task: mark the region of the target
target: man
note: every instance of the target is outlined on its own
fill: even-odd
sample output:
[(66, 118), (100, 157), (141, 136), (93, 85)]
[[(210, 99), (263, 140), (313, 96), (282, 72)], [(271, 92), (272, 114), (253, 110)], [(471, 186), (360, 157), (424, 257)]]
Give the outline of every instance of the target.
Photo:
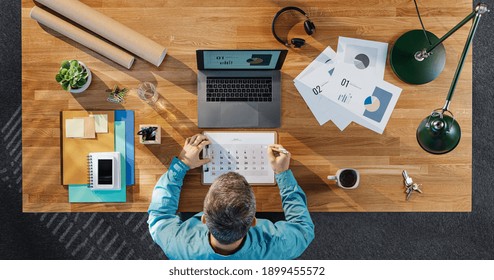
[(297, 183), (289, 167), (290, 155), (281, 145), (272, 145), (268, 147), (268, 154), (279, 188), (286, 220), (274, 224), (267, 220), (255, 218), (256, 205), (253, 191), (243, 176), (233, 172), (227, 173), (217, 178), (210, 188), (204, 202), (204, 211), (185, 221), (181, 221), (180, 217), (176, 215), (181, 188), (187, 171), (201, 166), (209, 161), (209, 159), (200, 159), (199, 155), (203, 148), (210, 143), (205, 136), (199, 134), (186, 139), (185, 145), (178, 158), (174, 158), (168, 170), (158, 181), (153, 192), (152, 201), (148, 210), (149, 216), (148, 223), (152, 238), (163, 250), (170, 259), (292, 259), (298, 257), (307, 247), (314, 238), (314, 227), (308, 211), (305, 194)]

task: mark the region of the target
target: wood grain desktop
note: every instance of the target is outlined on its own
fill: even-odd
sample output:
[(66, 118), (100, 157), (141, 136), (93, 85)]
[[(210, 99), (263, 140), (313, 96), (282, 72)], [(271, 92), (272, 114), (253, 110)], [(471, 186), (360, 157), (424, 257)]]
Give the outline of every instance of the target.
[[(459, 81), (451, 107), (462, 129), (462, 138), (458, 147), (447, 155), (431, 155), (422, 150), (416, 142), (415, 131), (421, 120), (443, 105), (471, 23), (461, 29), (444, 43), (447, 54), (445, 70), (435, 81), (424, 85), (411, 85), (401, 82), (393, 73), (388, 62), (384, 79), (400, 87), (403, 91), (384, 133), (380, 135), (353, 123), (341, 133), (331, 122), (320, 127), (293, 84), (293, 79), (328, 45), (336, 50), (339, 36), (389, 42), (389, 51), (395, 40), (406, 31), (421, 28), (412, 1), (403, 0), (335, 1), (312, 0), (308, 1), (196, 1), (158, 0), (140, 1), (118, 0), (81, 0), (86, 4), (153, 39), (168, 48), (168, 53), (160, 68), (138, 58), (130, 71), (29, 19), (29, 13), (34, 4), (32, 0), (22, 0), (22, 116), (23, 212), (147, 211), (154, 184), (167, 169), (173, 156), (178, 155), (186, 138), (203, 131), (197, 127), (197, 74), (195, 49), (268, 49), (285, 48), (271, 36), (271, 19), (282, 6), (295, 5), (307, 11), (318, 29), (311, 38), (304, 33), (301, 18), (295, 15), (297, 24), (288, 33), (289, 38), (298, 37), (307, 38), (307, 45), (300, 49), (290, 49), (282, 71), (282, 126), (276, 130), (280, 141), (292, 154), (291, 169), (306, 194), (309, 208), (311, 212), (397, 211), (472, 211), (472, 61), (470, 52)], [(60, 110), (89, 110), (109, 110), (124, 109), (135, 110), (135, 131), (140, 124), (153, 123), (162, 127), (162, 145), (143, 145), (135, 138), (136, 185), (127, 189), (127, 204), (68, 204), (68, 187), (60, 185)], [(448, 1), (419, 1), (425, 27), (440, 37), (472, 11), (472, 2), (468, 0)], [(83, 61), (93, 72), (93, 82), (87, 91), (81, 94), (68, 94), (55, 81), (61, 60), (76, 59)], [(204, 197), (209, 187), (201, 185), (201, 168), (188, 172), (181, 192), (180, 211), (201, 211)], [(274, 186), (254, 187), (258, 211), (282, 211), (278, 188)], [(360, 186), (354, 190), (343, 190), (327, 180), (327, 176), (344, 167), (359, 169), (361, 176)], [(134, 90), (143, 80), (155, 83), (160, 96), (157, 105), (153, 107), (141, 101)], [(133, 89), (123, 106), (106, 102), (106, 90), (115, 84)], [(401, 173), (404, 168), (415, 181), (422, 183), (423, 194), (413, 194), (410, 201), (406, 201)]]

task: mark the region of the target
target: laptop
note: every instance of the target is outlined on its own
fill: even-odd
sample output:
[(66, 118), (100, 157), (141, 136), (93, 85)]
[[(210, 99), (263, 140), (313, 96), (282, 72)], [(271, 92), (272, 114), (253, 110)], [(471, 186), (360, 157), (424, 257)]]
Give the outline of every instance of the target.
[(203, 128), (272, 128), (281, 126), (281, 75), (280, 70), (287, 54), (287, 50), (196, 50), (198, 70), (198, 127)]

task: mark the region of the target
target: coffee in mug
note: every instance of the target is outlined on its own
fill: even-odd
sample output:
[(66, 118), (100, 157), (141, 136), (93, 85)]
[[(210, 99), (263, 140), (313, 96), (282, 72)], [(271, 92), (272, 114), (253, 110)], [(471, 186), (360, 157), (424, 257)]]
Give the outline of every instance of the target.
[(336, 174), (335, 176), (328, 176), (327, 178), (330, 180), (336, 180), (338, 186), (345, 189), (354, 189), (358, 187), (360, 178), (359, 173), (357, 170), (349, 168), (345, 168), (343, 169), (339, 169)]

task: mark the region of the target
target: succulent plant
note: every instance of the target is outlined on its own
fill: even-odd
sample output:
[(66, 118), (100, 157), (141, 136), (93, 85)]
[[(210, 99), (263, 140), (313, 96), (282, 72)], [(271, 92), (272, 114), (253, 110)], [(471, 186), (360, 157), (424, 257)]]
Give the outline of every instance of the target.
[(88, 73), (85, 67), (84, 67), (76, 60), (72, 60), (68, 61), (66, 60), (61, 63), (61, 67), (58, 73), (55, 78), (57, 82), (61, 85), (64, 90), (69, 91), (72, 89), (76, 89), (80, 88), (86, 84), (88, 77)]

